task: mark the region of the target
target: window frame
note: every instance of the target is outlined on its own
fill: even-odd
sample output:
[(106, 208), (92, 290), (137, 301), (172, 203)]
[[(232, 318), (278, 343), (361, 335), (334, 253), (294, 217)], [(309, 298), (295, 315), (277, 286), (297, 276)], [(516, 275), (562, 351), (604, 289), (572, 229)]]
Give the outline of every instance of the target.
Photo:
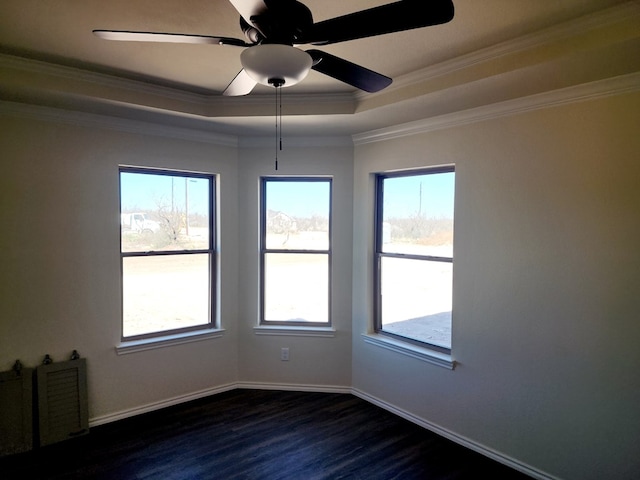
[[(162, 176), (204, 179), (208, 181), (209, 189), (209, 197), (207, 202), (208, 214), (208, 249), (190, 249), (163, 251), (130, 251), (124, 252), (122, 246), (122, 233), (120, 233), (120, 278), (121, 308), (120, 333), (122, 345), (140, 341), (161, 340), (168, 337), (174, 337), (187, 334), (204, 333), (209, 332), (218, 328), (217, 309), (217, 233), (216, 229), (217, 221), (216, 198), (217, 176), (214, 174), (171, 169), (120, 165), (118, 173), (119, 199), (119, 211), (122, 215), (122, 173), (129, 173)], [(197, 254), (208, 254), (209, 283), (208, 296), (208, 323), (191, 326), (157, 331), (141, 334), (124, 336), (124, 258), (147, 258), (169, 256), (196, 255)], [(123, 227), (120, 223), (120, 232)]]
[(448, 165), (444, 166), (429, 167), (389, 172), (375, 173), (374, 235), (374, 284), (373, 329), (376, 334), (382, 335), (393, 339), (429, 349), (439, 353), (450, 354), (452, 349), (431, 343), (384, 330), (382, 323), (382, 258), (394, 258), (432, 262), (444, 262), (453, 264), (453, 253), (450, 257), (383, 252), (384, 234), (383, 229), (384, 179), (450, 173), (455, 173), (455, 165)]
[[(259, 248), (260, 252), (259, 267), (260, 272), (258, 326), (263, 327), (271, 326), (276, 327), (292, 327), (325, 328), (332, 326), (332, 245), (333, 203), (333, 178), (324, 176), (261, 176), (260, 181), (260, 190), (259, 194), (260, 202)], [(318, 182), (327, 183), (329, 187), (328, 230), (328, 245), (326, 250), (293, 249), (279, 249), (267, 248), (267, 187), (268, 182)], [(266, 281), (266, 273), (265, 262), (266, 256), (271, 253), (296, 255), (301, 254), (308, 254), (327, 255), (327, 322), (322, 322), (283, 320), (265, 320), (265, 305), (266, 295), (265, 291)]]

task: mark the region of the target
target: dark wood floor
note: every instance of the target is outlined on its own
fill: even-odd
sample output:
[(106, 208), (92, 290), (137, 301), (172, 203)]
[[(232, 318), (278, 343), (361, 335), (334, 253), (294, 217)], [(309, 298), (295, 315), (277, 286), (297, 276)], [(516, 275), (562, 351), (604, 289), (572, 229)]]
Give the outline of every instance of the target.
[(449, 441), (354, 396), (345, 394), (243, 390), (236, 390), (94, 428), (88, 435), (15, 456), (0, 459), (0, 475), (1, 479), (64, 479), (181, 480), (185, 479), (308, 480), (338, 479), (347, 480), (431, 479), (436, 480), (473, 479), (528, 479), (528, 477)]

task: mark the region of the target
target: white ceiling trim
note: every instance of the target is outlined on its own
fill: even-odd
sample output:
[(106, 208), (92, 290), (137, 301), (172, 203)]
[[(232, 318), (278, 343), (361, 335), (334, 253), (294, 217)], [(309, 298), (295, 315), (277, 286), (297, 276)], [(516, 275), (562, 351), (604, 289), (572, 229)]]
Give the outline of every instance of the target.
[(352, 136), (354, 145), (358, 145), (383, 141), (484, 121), (540, 109), (547, 108), (609, 96), (634, 92), (640, 90), (640, 72), (625, 75), (537, 94), (461, 111), (358, 134)]
[(40, 75), (49, 76), (71, 80), (77, 80), (104, 87), (127, 90), (139, 93), (154, 95), (171, 99), (200, 105), (207, 99), (205, 95), (189, 92), (175, 88), (161, 86), (137, 80), (122, 78), (117, 76), (94, 72), (74, 67), (50, 63), (34, 59), (20, 57), (7, 54), (0, 54), (0, 67), (13, 69)]
[(371, 94), (362, 91), (355, 94), (357, 100), (369, 99), (388, 94), (437, 77), (448, 75), (472, 66), (529, 50), (573, 37), (593, 30), (624, 21), (634, 17), (640, 17), (640, 10), (637, 2), (631, 1), (592, 14), (583, 16), (536, 32), (513, 39), (434, 65), (429, 66), (424, 68), (396, 78), (390, 86), (379, 92)]
[[(634, 73), (533, 95), (426, 119), (362, 133), (347, 137), (292, 137), (287, 140), (288, 146), (296, 147), (305, 146), (337, 146), (358, 145), (383, 141), (509, 116), (530, 111), (609, 96), (634, 92), (640, 90), (640, 73)], [(36, 120), (62, 123), (85, 127), (105, 128), (128, 133), (151, 135), (232, 147), (251, 148), (266, 147), (274, 143), (272, 137), (255, 137), (239, 138), (235, 136), (200, 130), (119, 118), (105, 115), (72, 111), (43, 106), (32, 105), (8, 101), (0, 101), (0, 114)]]
[(206, 131), (120, 118), (104, 115), (66, 110), (43, 106), (33, 105), (7, 101), (0, 101), (0, 114), (4, 115), (43, 121), (55, 122), (77, 126), (93, 128), (103, 128), (128, 133), (149, 135), (184, 140), (201, 142), (223, 146), (238, 147), (238, 138), (235, 136)]
[[(588, 31), (640, 16), (637, 2), (631, 1), (620, 5), (496, 45), (398, 77), (389, 88), (374, 94), (364, 92), (335, 94), (287, 94), (287, 104), (298, 114), (304, 114), (314, 108), (322, 108), (314, 114), (353, 114), (358, 104), (384, 96), (393, 97), (394, 92), (486, 62), (572, 37)], [(270, 108), (273, 103), (273, 95), (251, 95), (244, 97), (225, 97), (216, 93), (209, 94), (197, 93), (175, 87), (164, 86), (151, 83), (87, 70), (4, 54), (0, 54), (0, 67), (42, 75), (84, 82), (90, 85), (132, 92), (141, 95), (152, 96), (185, 103), (183, 109), (191, 113), (200, 112), (199, 116), (214, 117), (236, 116), (233, 112), (238, 110), (237, 115), (252, 116), (251, 110), (260, 115), (264, 114), (264, 108)]]
[[(354, 145), (351, 136), (287, 136), (283, 141), (283, 150), (291, 147), (295, 148), (302, 147), (350, 147)], [(274, 136), (248, 136), (248, 137), (239, 137), (238, 142), (240, 148), (258, 148), (273, 147), (277, 144)]]
[[(227, 97), (217, 94), (203, 94), (191, 92), (177, 88), (158, 85), (139, 80), (129, 79), (103, 73), (94, 72), (74, 67), (50, 63), (38, 60), (0, 53), (0, 67), (41, 75), (83, 82), (102, 87), (126, 90), (141, 94), (151, 95), (207, 107), (226, 107), (238, 104), (249, 106), (272, 106), (274, 102), (274, 95), (251, 95), (240, 97)], [(355, 95), (351, 93), (332, 93), (328, 94), (315, 93), (311, 94), (287, 94), (287, 103), (291, 105), (304, 105), (320, 103), (337, 103), (347, 105), (352, 112), (355, 107)]]

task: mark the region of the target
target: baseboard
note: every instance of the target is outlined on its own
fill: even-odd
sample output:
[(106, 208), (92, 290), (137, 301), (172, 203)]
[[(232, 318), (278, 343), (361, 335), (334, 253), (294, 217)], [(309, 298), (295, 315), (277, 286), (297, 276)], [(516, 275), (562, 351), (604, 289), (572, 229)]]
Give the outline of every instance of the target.
[(120, 420), (142, 414), (194, 400), (221, 393), (238, 388), (236, 382), (224, 385), (202, 390), (188, 394), (174, 397), (160, 401), (109, 414), (91, 418), (89, 420), (89, 426), (93, 427)]
[(316, 385), (292, 384), (273, 383), (263, 382), (240, 382), (236, 384), (237, 388), (263, 390), (275, 390), (294, 391), (307, 392), (330, 393), (339, 393), (352, 394), (352, 388), (348, 386)]
[(358, 389), (352, 388), (350, 393), (366, 401), (382, 408), (396, 415), (435, 433), (456, 443), (507, 466), (532, 477), (539, 480), (560, 480), (559, 478), (541, 471), (492, 449), (421, 418)]
[(89, 418), (89, 426), (94, 427), (172, 406), (213, 395), (236, 389), (277, 390), (328, 393), (352, 393), (352, 389), (347, 386), (313, 385), (258, 382), (235, 382), (224, 385), (170, 398), (160, 401), (105, 415)]
[(90, 418), (88, 426), (93, 427), (161, 409), (179, 404), (236, 389), (276, 390), (308, 392), (352, 394), (366, 401), (452, 441), (538, 480), (560, 480), (559, 478), (541, 471), (492, 449), (415, 415), (358, 389), (347, 386), (300, 384), (260, 382), (236, 382), (187, 394), (102, 416)]

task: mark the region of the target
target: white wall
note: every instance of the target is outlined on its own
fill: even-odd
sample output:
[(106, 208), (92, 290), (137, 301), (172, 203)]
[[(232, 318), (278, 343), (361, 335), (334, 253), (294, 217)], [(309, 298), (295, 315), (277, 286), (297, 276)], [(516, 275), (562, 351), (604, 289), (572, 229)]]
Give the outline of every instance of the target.
[[(238, 384), (269, 385), (348, 391), (351, 384), (351, 281), (353, 146), (350, 139), (331, 140), (336, 146), (296, 146), (281, 151), (280, 171), (273, 171), (274, 151), (269, 141), (269, 147), (241, 149), (118, 131), (108, 128), (89, 128), (58, 122), (42, 122), (17, 116), (0, 116), (0, 158), (3, 174), (0, 178), (0, 211), (2, 266), (0, 270), (1, 301), (0, 340), (0, 370), (9, 369), (18, 358), (27, 366), (37, 366), (48, 353), (57, 361), (66, 360), (74, 348), (88, 361), (90, 418), (96, 424)], [(120, 293), (118, 168), (119, 164), (182, 169), (219, 174), (221, 290), (220, 295), (221, 323), (225, 331), (223, 337), (118, 356), (114, 347), (120, 342)], [(332, 280), (334, 288), (332, 310), (334, 333), (329, 337), (277, 335), (256, 335), (258, 286), (258, 180), (261, 174), (330, 175), (333, 179), (334, 232)], [(283, 363), (278, 357), (282, 346), (290, 347), (291, 361)]]
[[(77, 347), (89, 364), (90, 416), (98, 419), (233, 384), (355, 390), (522, 464), (563, 479), (633, 478), (640, 469), (636, 446), (640, 433), (640, 359), (639, 288), (640, 256), (636, 253), (640, 231), (639, 94), (627, 94), (552, 108), (356, 147), (338, 143), (306, 146), (303, 138), (280, 154), (280, 175), (334, 175), (333, 318), (336, 333), (332, 338), (256, 334), (258, 278), (258, 177), (273, 174), (273, 147), (233, 147), (1, 116), (0, 237), (0, 370), (9, 369), (17, 357), (29, 366), (39, 363), (46, 352), (61, 360)], [(117, 166), (121, 163), (205, 171), (221, 175), (221, 321), (226, 331), (222, 338), (120, 356), (114, 351), (120, 335)], [(460, 365), (452, 372), (363, 342), (361, 334), (370, 329), (371, 293), (372, 171), (452, 163), (457, 166), (453, 355)], [(281, 346), (292, 349), (289, 363), (278, 360)]]
[[(66, 360), (74, 348), (87, 358), (90, 416), (93, 420), (232, 383), (237, 380), (237, 212), (236, 177), (237, 149), (152, 136), (128, 134), (109, 129), (92, 128), (4, 116), (0, 120), (0, 199), (0, 258), (0, 370), (9, 369), (17, 358), (27, 366), (37, 366), (47, 352), (55, 360)], [(226, 331), (223, 338), (118, 356), (114, 348), (120, 341), (121, 296), (120, 289), (118, 164), (184, 169), (219, 174), (221, 214), (222, 323)]]
[[(267, 147), (241, 148), (239, 161), (238, 202), (241, 215), (238, 241), (240, 248), (239, 268), (240, 276), (239, 290), (242, 294), (238, 320), (240, 341), (239, 376), (242, 381), (251, 384), (282, 385), (295, 384), (301, 387), (314, 387), (318, 389), (349, 389), (351, 384), (351, 290), (353, 150), (351, 139), (342, 140), (336, 139), (323, 141), (324, 146), (305, 145), (304, 139), (290, 139), (279, 154), (279, 169), (274, 168), (275, 151), (270, 141)], [(259, 280), (259, 177), (275, 175), (321, 175), (333, 178), (332, 219), (332, 325), (335, 331), (332, 337), (298, 336), (280, 334), (272, 335), (257, 335), (253, 328), (258, 324)], [(280, 360), (280, 350), (283, 346), (290, 348), (290, 359), (287, 363)]]
[[(637, 478), (640, 467), (638, 444), (640, 437), (640, 321), (640, 256), (638, 249), (640, 234), (640, 95), (634, 93), (541, 110), (387, 141), (356, 146), (354, 189), (354, 244), (368, 247), (354, 250), (353, 332), (353, 387), (413, 416), (537, 470), (567, 480)], [(454, 271), (453, 356), (460, 364), (452, 371), (364, 343), (362, 336), (371, 327), (371, 276), (373, 172), (452, 163), (456, 165), (456, 206)]]

